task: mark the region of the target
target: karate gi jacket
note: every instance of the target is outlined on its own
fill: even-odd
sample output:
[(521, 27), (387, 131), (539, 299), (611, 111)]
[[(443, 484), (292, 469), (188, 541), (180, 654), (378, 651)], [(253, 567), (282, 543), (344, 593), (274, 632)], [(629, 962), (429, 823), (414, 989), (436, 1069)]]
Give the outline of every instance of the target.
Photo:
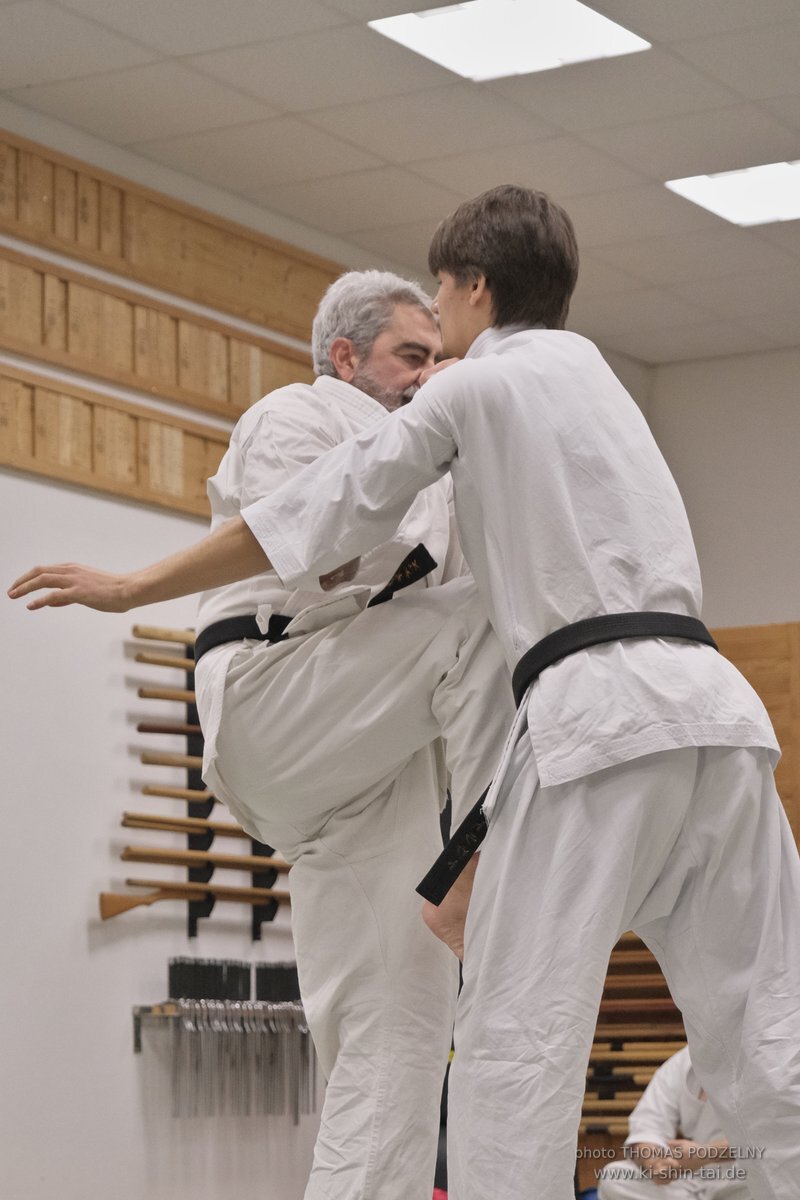
[[(640, 411), (591, 342), (569, 331), (514, 327), (486, 329), (474, 342), (464, 360), (431, 377), (409, 405), (318, 460), (293, 481), (241, 511), (286, 586), (314, 587), (317, 576), (392, 536), (419, 491), (450, 470), (460, 543), (511, 669), (530, 646), (561, 626), (599, 614), (651, 610), (699, 616), (701, 604), (700, 574), (686, 512), (673, 479)], [(527, 723), (542, 786), (559, 784), (648, 753), (680, 747), (714, 745), (767, 747), (777, 759), (778, 745), (764, 706), (738, 671), (713, 648), (678, 640), (638, 639), (609, 643), (577, 653), (545, 670), (528, 695)]]
[[(273, 492), (342, 441), (382, 423), (389, 415), (380, 403), (353, 386), (332, 376), (320, 376), (311, 384), (299, 383), (280, 388), (257, 401), (239, 420), (216, 474), (208, 482), (207, 488), (212, 514), (211, 529), (238, 515), (243, 507)], [(388, 582), (410, 551), (422, 542), (437, 565), (416, 587), (431, 586), (464, 573), (465, 566), (452, 521), (449, 484), (442, 482), (414, 496), (401, 522), (394, 522), (382, 544), (370, 548), (362, 555), (354, 581), (323, 593), (315, 576), (308, 587), (285, 586), (274, 570), (203, 593), (199, 599), (198, 632), (213, 622), (232, 616), (255, 615), (263, 633), (273, 613), (293, 617), (285, 633), (297, 638), (359, 612)], [(241, 644), (236, 641), (210, 651), (198, 667), (204, 702), (204, 762), (212, 762), (224, 700), (225, 680), (229, 661)], [(332, 566), (340, 567), (348, 559), (338, 559)]]

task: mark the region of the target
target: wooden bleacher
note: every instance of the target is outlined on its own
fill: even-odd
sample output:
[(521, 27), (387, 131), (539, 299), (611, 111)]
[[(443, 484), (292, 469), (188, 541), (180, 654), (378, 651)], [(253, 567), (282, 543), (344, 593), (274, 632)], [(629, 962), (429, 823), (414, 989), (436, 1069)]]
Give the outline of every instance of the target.
[(627, 1133), (629, 1115), (658, 1066), (685, 1044), (685, 1031), (680, 1015), (670, 996), (665, 980), (652, 954), (634, 934), (628, 933), (621, 938), (612, 955), (606, 980), (589, 1066), (580, 1129), (577, 1179), (580, 1190), (596, 1187), (598, 1170), (620, 1153)]

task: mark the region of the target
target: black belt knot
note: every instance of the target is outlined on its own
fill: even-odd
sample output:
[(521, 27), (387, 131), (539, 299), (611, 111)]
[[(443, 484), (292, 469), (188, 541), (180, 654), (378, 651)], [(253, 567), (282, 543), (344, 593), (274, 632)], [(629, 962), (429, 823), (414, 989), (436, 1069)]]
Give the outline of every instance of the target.
[[(273, 614), (269, 619), (267, 631), (263, 633), (258, 625), (255, 615), (247, 615), (228, 618), (212, 623), (197, 636), (194, 649), (195, 663), (212, 648), (225, 643), (245, 639), (252, 639), (273, 644), (288, 639), (285, 630), (293, 618), (283, 614)], [(403, 560), (385, 587), (370, 600), (367, 607), (372, 607), (389, 601), (395, 593), (423, 579), (438, 566), (423, 543), (419, 543)]]

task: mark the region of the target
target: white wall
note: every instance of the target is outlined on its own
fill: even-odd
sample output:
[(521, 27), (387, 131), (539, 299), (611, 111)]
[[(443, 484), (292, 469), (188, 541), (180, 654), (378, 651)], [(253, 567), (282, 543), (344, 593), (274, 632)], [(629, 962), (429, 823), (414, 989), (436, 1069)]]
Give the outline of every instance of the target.
[[(181, 706), (137, 700), (135, 686), (156, 678), (169, 687), (186, 682), (183, 673), (136, 665), (130, 631), (134, 621), (182, 627), (193, 624), (194, 603), (190, 598), (124, 615), (99, 614), (76, 608), (31, 613), (0, 595), (3, 679), (0, 874), (4, 927), (0, 1019), (0, 1196), (5, 1200), (82, 1200), (113, 1195), (116, 1200), (257, 1200), (300, 1200), (318, 1121), (310, 1117), (295, 1130), (289, 1118), (172, 1119), (132, 1050), (132, 1006), (166, 999), (168, 958), (181, 955), (280, 960), (294, 958), (286, 917), (266, 927), (262, 944), (250, 942), (248, 908), (219, 904), (194, 942), (186, 937), (186, 904), (163, 902), (101, 923), (96, 908), (100, 890), (123, 890), (125, 876), (181, 877), (181, 869), (120, 863), (118, 850), (129, 841), (168, 845), (168, 836), (121, 829), (119, 821), (123, 809), (181, 812), (181, 804), (139, 795), (142, 782), (185, 782), (182, 772), (139, 765), (138, 752), (144, 748), (186, 751), (181, 739), (137, 735), (135, 722), (148, 716), (182, 718)], [(159, 558), (203, 535), (203, 523), (7, 471), (0, 471), (3, 586), (35, 563), (74, 560), (123, 570)], [(226, 871), (227, 883), (248, 879)]]
[(611, 351), (605, 350), (601, 345), (599, 349), (614, 372), (636, 402), (646, 417), (648, 417), (653, 376), (653, 369), (649, 366), (627, 356)]
[(646, 416), (682, 490), (697, 545), (705, 591), (704, 617), (710, 625), (724, 626), (792, 621), (800, 618), (800, 350), (779, 351), (657, 367), (654, 374)]

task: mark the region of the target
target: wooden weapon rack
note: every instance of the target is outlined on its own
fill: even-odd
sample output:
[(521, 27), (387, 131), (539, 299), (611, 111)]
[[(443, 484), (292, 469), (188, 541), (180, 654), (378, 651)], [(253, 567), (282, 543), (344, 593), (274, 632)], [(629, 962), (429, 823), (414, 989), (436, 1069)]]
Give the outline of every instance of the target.
[[(162, 900), (184, 900), (187, 904), (187, 936), (196, 938), (200, 919), (210, 917), (218, 901), (245, 904), (251, 908), (251, 936), (254, 941), (261, 940), (263, 923), (272, 921), (281, 905), (289, 905), (289, 893), (274, 884), (289, 872), (289, 864), (276, 856), (273, 848), (251, 838), (236, 822), (210, 819), (217, 800), (202, 782), (203, 739), (195, 703), (194, 680), (194, 632), (135, 625), (132, 635), (148, 645), (135, 655), (136, 663), (182, 671), (186, 674), (185, 687), (140, 686), (138, 697), (159, 702), (178, 702), (186, 707), (183, 721), (144, 720), (136, 726), (139, 734), (185, 738), (185, 753), (142, 750), (139, 761), (145, 766), (175, 767), (186, 770), (186, 787), (144, 784), (141, 793), (185, 805), (180, 815), (124, 812), (120, 823), (126, 828), (186, 835), (186, 849), (147, 844), (127, 845), (120, 854), (122, 861), (186, 867), (186, 881), (130, 878), (124, 882), (130, 887), (147, 889), (144, 894), (100, 893), (100, 913), (104, 921), (134, 907), (146, 906)], [(250, 874), (249, 886), (218, 884), (216, 872), (229, 870)], [(248, 842), (246, 853), (228, 853), (217, 849), (218, 838)]]

